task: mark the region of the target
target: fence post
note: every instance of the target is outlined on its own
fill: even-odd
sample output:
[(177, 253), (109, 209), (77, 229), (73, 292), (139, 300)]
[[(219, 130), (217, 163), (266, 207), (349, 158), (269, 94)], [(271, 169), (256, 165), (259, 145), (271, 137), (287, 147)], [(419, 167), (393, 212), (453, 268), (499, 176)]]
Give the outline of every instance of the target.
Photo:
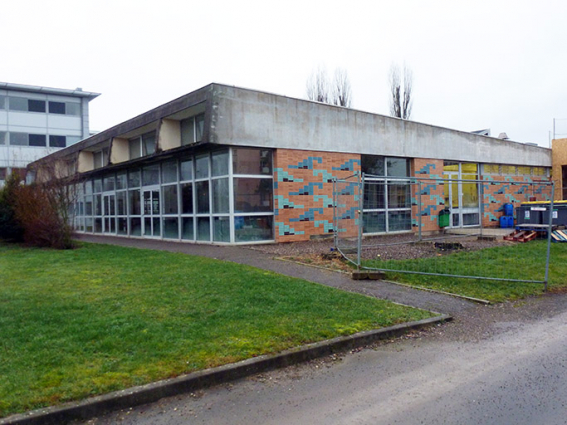
[(338, 229), (337, 208), (336, 209), (337, 201), (336, 187), (337, 185), (337, 177), (333, 178), (333, 233), (334, 247), (336, 251), (337, 249), (337, 233)]
[(364, 195), (364, 173), (359, 172), (358, 179), (359, 201), (359, 206), (358, 216), (359, 220), (358, 227), (357, 255), (357, 267), (360, 271), (361, 261), (362, 239), (363, 227), (363, 217)]
[(546, 263), (545, 272), (544, 287), (544, 291), (547, 291), (548, 287), (549, 271), (550, 255), (551, 237), (553, 225), (552, 224), (553, 217), (554, 195), (555, 190), (554, 186), (554, 182), (552, 180), (551, 185), (551, 198), (550, 203), (549, 220), (548, 233), (547, 248)]
[(421, 207), (422, 209), (422, 204), (421, 191), (422, 193), (421, 186), (421, 180), (418, 180), (418, 240), (422, 242), (422, 212)]

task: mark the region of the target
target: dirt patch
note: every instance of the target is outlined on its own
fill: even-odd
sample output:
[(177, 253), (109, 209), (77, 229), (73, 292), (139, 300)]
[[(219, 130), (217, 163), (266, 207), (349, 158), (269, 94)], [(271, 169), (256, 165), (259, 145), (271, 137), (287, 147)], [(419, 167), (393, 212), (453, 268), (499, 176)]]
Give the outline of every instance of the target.
[[(413, 234), (392, 235), (368, 237), (363, 239), (363, 248), (361, 252), (362, 259), (366, 260), (370, 259), (391, 260), (426, 258), (446, 255), (458, 252), (473, 251), (515, 243), (502, 240), (497, 237), (493, 239), (487, 238), (480, 239), (476, 236), (471, 236), (455, 238), (451, 237), (439, 239), (416, 241)], [(328, 239), (254, 246), (250, 249), (258, 250), (273, 255), (274, 257), (338, 271), (352, 271), (352, 265), (343, 258), (335, 249), (333, 238)], [(343, 251), (354, 260), (356, 256), (356, 240), (342, 242)]]

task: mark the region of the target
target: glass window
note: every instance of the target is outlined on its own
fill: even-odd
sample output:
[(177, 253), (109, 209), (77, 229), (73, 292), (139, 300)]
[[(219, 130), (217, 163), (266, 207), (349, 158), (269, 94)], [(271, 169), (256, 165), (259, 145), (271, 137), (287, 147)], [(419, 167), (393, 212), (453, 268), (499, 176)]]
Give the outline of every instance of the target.
[(210, 219), (207, 217), (198, 217), (197, 220), (197, 240), (202, 241), (210, 241)]
[(48, 104), (49, 109), (49, 113), (56, 114), (65, 114), (66, 112), (65, 104), (66, 103), (62, 102), (49, 101)]
[(220, 179), (216, 179), (212, 181), (213, 197), (213, 213), (229, 213), (229, 190), (228, 185), (229, 179), (227, 178)]
[(518, 166), (518, 174), (521, 175), (531, 175), (531, 167), (527, 166)]
[(361, 169), (363, 173), (368, 174), (379, 176), (385, 176), (385, 160), (383, 156), (369, 155), (361, 155)]
[(93, 164), (95, 169), (103, 167), (103, 151), (93, 152)]
[(2, 145), (6, 144), (7, 140), (7, 132), (3, 131), (0, 131), (0, 145)]
[(196, 196), (197, 208), (197, 213), (210, 213), (209, 196), (209, 181), (201, 181), (195, 183)]
[(117, 223), (118, 223), (117, 232), (117, 233), (122, 235), (126, 235), (128, 231), (127, 228), (127, 219), (125, 218), (118, 218)]
[(51, 135), (49, 137), (49, 146), (52, 147), (65, 147), (66, 145), (66, 138), (65, 136)]
[(236, 216), (234, 220), (235, 228), (235, 242), (245, 242), (269, 240), (273, 239), (273, 216)]
[(102, 192), (102, 179), (94, 179), (93, 181), (94, 189), (94, 193), (98, 193)]
[(0, 95), (0, 109), (5, 109), (5, 104), (6, 96), (2, 95)]
[(162, 184), (164, 183), (168, 183), (177, 182), (177, 166), (176, 162), (171, 161), (169, 162), (162, 163)]
[(385, 218), (386, 218), (385, 212), (364, 212), (363, 217), (363, 233), (381, 233), (386, 231), (386, 222)]
[(143, 186), (155, 185), (159, 184), (159, 165), (151, 165), (153, 166), (144, 167), (142, 173)]
[(28, 111), (33, 112), (46, 112), (46, 103), (45, 101), (29, 99), (28, 102)]
[(141, 236), (141, 229), (142, 225), (141, 222), (141, 218), (137, 217), (135, 218), (130, 218), (130, 235), (135, 236)]
[(388, 213), (388, 226), (390, 232), (395, 231), (400, 231), (411, 230), (411, 211), (392, 211)]
[(140, 170), (137, 170), (133, 171), (129, 171), (128, 174), (128, 187), (132, 188), (136, 187), (140, 187)]
[(235, 212), (273, 212), (273, 201), (272, 190), (273, 184), (271, 179), (245, 178), (234, 178), (234, 194)]
[(230, 242), (230, 217), (215, 217), (213, 220), (213, 240), (217, 242)]
[(116, 177), (116, 189), (118, 190), (127, 188), (127, 176), (125, 171), (118, 173)]
[(143, 154), (146, 155), (151, 155), (155, 153), (156, 147), (156, 133), (155, 131), (153, 132), (147, 133), (142, 136)]
[(507, 165), (503, 165), (501, 166), (502, 170), (502, 174), (513, 175), (517, 174), (516, 173), (516, 167), (514, 166)]
[(93, 224), (93, 219), (91, 218), (85, 218), (85, 231), (88, 232), (93, 232), (94, 229)]
[(93, 214), (93, 196), (91, 195), (86, 195), (84, 199), (85, 201), (85, 215), (90, 216), (94, 215)]
[(163, 192), (163, 214), (177, 214), (178, 212), (177, 188), (177, 185), (169, 185), (162, 188)]
[(99, 216), (102, 215), (102, 200), (101, 195), (94, 195), (94, 214), (95, 216)]
[(81, 138), (77, 136), (66, 136), (66, 145), (69, 146), (70, 146), (76, 143), (81, 140)]
[(0, 180), (5, 180), (7, 175), (7, 168), (3, 167), (1, 167), (0, 170)]
[(389, 157), (386, 159), (387, 169), (387, 175), (392, 176), (405, 177), (409, 175), (409, 161), (404, 158), (397, 158)]
[(196, 141), (198, 142), (202, 141), (204, 133), (204, 130), (205, 118), (204, 114), (200, 114), (195, 117), (195, 133)]
[(219, 176), (228, 175), (228, 158), (229, 156), (228, 151), (218, 151), (212, 153), (212, 176)]
[(93, 187), (92, 182), (93, 181), (89, 180), (85, 182), (85, 194), (87, 194), (88, 195), (93, 193)]
[(129, 142), (129, 155), (130, 159), (134, 159), (139, 158), (142, 156), (141, 145), (141, 138), (137, 137), (138, 138), (130, 139)]
[(28, 144), (28, 134), (26, 133), (11, 132), (9, 133), (10, 145), (27, 146)]
[(70, 102), (66, 103), (66, 115), (79, 116), (80, 116), (81, 112), (81, 107), (80, 103), (79, 103)]
[(193, 240), (194, 240), (194, 232), (193, 221), (194, 221), (192, 217), (183, 217), (182, 220), (182, 236), (181, 234), (182, 239)]
[(258, 175), (272, 175), (272, 153), (270, 150), (266, 150), (249, 148), (237, 148), (233, 150), (233, 174)]
[(388, 182), (388, 208), (410, 208), (411, 204), (410, 187), (408, 183), (398, 183)]
[(182, 210), (182, 214), (193, 214), (193, 184), (191, 183), (181, 184)]
[(500, 170), (498, 169), (500, 168), (498, 164), (484, 164), (483, 169), (485, 174), (499, 174)]
[(112, 175), (104, 177), (103, 181), (103, 185), (104, 191), (113, 191), (115, 187), (115, 182), (114, 175)]
[(364, 207), (364, 209), (380, 209), (385, 208), (385, 181), (377, 181), (365, 180)]
[(94, 232), (97, 233), (101, 233), (102, 231), (102, 219), (100, 218), (95, 218), (94, 221)]
[(27, 111), (28, 109), (28, 104), (27, 99), (18, 97), (9, 97), (9, 109), (15, 111)]
[(179, 238), (178, 219), (169, 217), (163, 219), (163, 238), (177, 239)]
[(195, 173), (195, 177), (196, 179), (207, 178), (209, 177), (209, 156), (210, 155), (206, 154), (204, 155), (200, 155), (196, 157), (195, 164), (196, 168)]
[(187, 145), (191, 144), (195, 142), (194, 125), (194, 117), (190, 117), (192, 118), (186, 119), (181, 121), (181, 145)]
[(542, 167), (533, 167), (533, 175), (536, 176), (545, 176), (547, 175), (547, 171), (546, 168)]
[(121, 191), (116, 193), (116, 199), (117, 215), (126, 215), (127, 213), (126, 204), (127, 206), (127, 195), (126, 191)]
[(193, 162), (190, 158), (189, 160), (182, 161), (180, 165), (180, 180), (183, 181), (191, 180), (193, 177)]
[(141, 213), (140, 191), (141, 190), (130, 190), (128, 191), (128, 195), (129, 214), (132, 215), (140, 215)]

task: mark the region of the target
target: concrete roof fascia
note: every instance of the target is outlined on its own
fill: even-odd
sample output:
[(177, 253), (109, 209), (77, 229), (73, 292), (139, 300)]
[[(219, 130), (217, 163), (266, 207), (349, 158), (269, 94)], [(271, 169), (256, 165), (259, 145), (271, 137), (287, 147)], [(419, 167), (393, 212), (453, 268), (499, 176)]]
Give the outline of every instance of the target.
[(74, 90), (54, 88), (39, 86), (35, 86), (2, 82), (0, 82), (0, 89), (28, 92), (49, 94), (60, 95), (84, 98), (89, 98), (87, 99), (92, 100), (100, 95), (100, 93), (83, 91), (81, 90)]
[(87, 138), (69, 147), (56, 152), (41, 159), (35, 162), (41, 162), (46, 158), (55, 159), (67, 156), (89, 148), (113, 138), (129, 132), (187, 108), (206, 101), (209, 99), (213, 83), (196, 90), (146, 112)]

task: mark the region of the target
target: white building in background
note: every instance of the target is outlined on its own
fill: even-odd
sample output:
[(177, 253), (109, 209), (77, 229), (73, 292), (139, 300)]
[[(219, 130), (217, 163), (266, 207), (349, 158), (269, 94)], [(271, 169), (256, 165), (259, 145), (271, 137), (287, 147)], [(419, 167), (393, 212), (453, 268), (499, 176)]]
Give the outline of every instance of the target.
[(0, 82), (0, 187), (12, 170), (19, 169), (23, 172), (28, 164), (56, 151), (74, 144), (90, 136), (89, 129), (89, 102), (100, 94), (87, 92), (79, 88), (72, 90), (23, 85)]

